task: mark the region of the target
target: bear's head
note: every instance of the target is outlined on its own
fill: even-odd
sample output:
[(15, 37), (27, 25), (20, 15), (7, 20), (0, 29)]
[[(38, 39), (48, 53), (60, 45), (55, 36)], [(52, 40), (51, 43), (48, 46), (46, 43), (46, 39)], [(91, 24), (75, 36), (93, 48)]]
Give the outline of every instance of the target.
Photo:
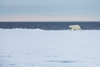
[(72, 25), (69, 25), (69, 28), (72, 28)]

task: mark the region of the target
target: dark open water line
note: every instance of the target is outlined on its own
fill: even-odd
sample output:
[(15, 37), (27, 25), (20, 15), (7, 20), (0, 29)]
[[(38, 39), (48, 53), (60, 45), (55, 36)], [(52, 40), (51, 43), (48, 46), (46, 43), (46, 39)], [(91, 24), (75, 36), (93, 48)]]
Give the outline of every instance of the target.
[(0, 22), (0, 28), (5, 29), (12, 29), (16, 28), (29, 29), (37, 29), (50, 30), (66, 30), (71, 29), (67, 26), (72, 25), (80, 25), (83, 31), (84, 30), (100, 30), (100, 22)]

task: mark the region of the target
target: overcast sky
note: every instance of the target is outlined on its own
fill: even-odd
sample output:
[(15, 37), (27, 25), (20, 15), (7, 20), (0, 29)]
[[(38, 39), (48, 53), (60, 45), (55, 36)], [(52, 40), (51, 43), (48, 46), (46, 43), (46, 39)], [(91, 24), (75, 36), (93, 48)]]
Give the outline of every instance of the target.
[(0, 0), (0, 21), (100, 21), (100, 0)]

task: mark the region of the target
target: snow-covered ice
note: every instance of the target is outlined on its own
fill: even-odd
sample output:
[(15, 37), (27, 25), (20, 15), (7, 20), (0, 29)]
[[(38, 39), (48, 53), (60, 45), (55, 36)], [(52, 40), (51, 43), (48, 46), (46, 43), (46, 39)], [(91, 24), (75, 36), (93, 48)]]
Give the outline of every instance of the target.
[(100, 67), (100, 30), (85, 30), (79, 31), (61, 30), (57, 30), (53, 31), (53, 30), (50, 31), (35, 29), (36, 30), (32, 29), (0, 29), (0, 67)]

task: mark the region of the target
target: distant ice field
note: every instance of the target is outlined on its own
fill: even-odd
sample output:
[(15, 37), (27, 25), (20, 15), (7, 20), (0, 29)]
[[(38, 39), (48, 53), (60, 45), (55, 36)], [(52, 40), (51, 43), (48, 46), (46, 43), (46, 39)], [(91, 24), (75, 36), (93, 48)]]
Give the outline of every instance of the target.
[(85, 30), (79, 31), (61, 30), (49, 30), (31, 29), (0, 29), (0, 67), (100, 67), (100, 30)]

